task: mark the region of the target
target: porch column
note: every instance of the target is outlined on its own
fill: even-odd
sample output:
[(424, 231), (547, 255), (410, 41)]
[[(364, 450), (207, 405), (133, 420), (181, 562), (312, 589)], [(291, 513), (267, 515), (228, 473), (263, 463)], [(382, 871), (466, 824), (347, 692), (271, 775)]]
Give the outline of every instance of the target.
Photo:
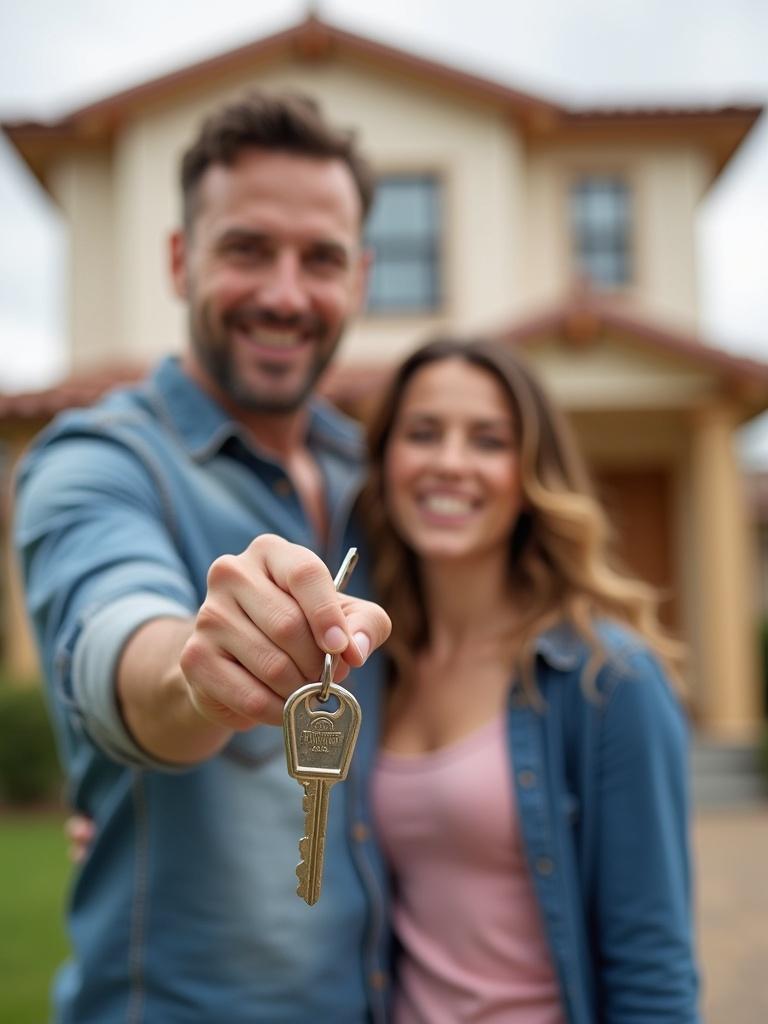
[(691, 442), (691, 518), (695, 580), (694, 641), (697, 649), (692, 680), (702, 730), (722, 741), (747, 741), (756, 738), (761, 716), (761, 704), (757, 653), (758, 647), (754, 580), (755, 554), (747, 512), (743, 480), (734, 449), (734, 431), (738, 423), (734, 409), (724, 401), (699, 409), (693, 415)]
[(0, 628), (2, 632), (2, 668), (12, 680), (22, 682), (31, 681), (39, 676), (39, 663), (24, 605), (19, 574), (12, 546), (11, 527), (12, 513), (10, 487), (11, 471), (22, 452), (28, 439), (27, 434), (7, 440), (4, 446), (7, 462), (5, 479), (0, 479), (0, 560), (4, 570), (3, 579), (5, 583), (0, 594)]

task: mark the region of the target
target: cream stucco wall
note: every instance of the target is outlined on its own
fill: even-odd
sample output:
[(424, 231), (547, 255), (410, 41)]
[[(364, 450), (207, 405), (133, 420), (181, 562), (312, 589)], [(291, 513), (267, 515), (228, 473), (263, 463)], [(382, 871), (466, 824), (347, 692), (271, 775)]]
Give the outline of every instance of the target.
[(633, 299), (674, 325), (687, 330), (696, 326), (697, 296), (694, 223), (696, 208), (705, 191), (711, 170), (708, 157), (691, 145), (663, 143), (632, 144), (622, 140), (612, 145), (557, 145), (532, 148), (527, 163), (527, 210), (526, 233), (528, 248), (524, 263), (526, 296), (533, 307), (554, 301), (570, 288), (574, 271), (569, 239), (567, 200), (569, 183), (580, 173), (618, 173), (627, 179), (633, 195), (635, 277), (628, 291)]
[(676, 360), (668, 355), (663, 357), (637, 345), (632, 345), (615, 338), (607, 337), (575, 353), (571, 346), (555, 341), (542, 341), (531, 348), (531, 359), (547, 381), (554, 395), (563, 406), (571, 410), (610, 409), (639, 409), (643, 410), (674, 409), (690, 407), (705, 399), (719, 388), (719, 381), (714, 375), (688, 361)]
[[(301, 89), (318, 96), (338, 123), (363, 126), (362, 140), (378, 171), (434, 171), (443, 180), (445, 204), (444, 273), (445, 306), (431, 317), (364, 317), (347, 337), (341, 356), (369, 361), (388, 360), (400, 354), (427, 332), (445, 326), (497, 325), (523, 304), (524, 155), (522, 145), (506, 117), (493, 108), (380, 74), (339, 63), (316, 66), (283, 63), (253, 79), (229, 76), (201, 90), (151, 105), (120, 131), (114, 153), (114, 178), (100, 180), (95, 204), (59, 189), (66, 214), (93, 243), (90, 252), (80, 252), (74, 260), (71, 296), (74, 362), (80, 367), (110, 358), (149, 360), (182, 344), (184, 328), (182, 311), (172, 296), (168, 280), (166, 238), (178, 220), (177, 161), (207, 110), (249, 85)], [(59, 176), (84, 188), (83, 157), (65, 159)], [(110, 267), (109, 287), (101, 286)]]
[(67, 325), (73, 366), (88, 365), (102, 360), (105, 347), (113, 357), (119, 351), (122, 322), (116, 308), (117, 256), (118, 231), (115, 216), (113, 166), (110, 152), (105, 148), (84, 148), (67, 152), (59, 157), (48, 173), (48, 186), (63, 212), (69, 235), (69, 284), (67, 308)]
[(565, 196), (572, 176), (580, 171), (616, 171), (626, 175), (634, 192), (636, 277), (630, 296), (675, 326), (695, 326), (697, 302), (693, 228), (696, 206), (704, 192), (710, 170), (706, 156), (689, 144), (657, 143), (528, 146), (505, 111), (484, 103), (345, 60), (317, 64), (283, 61), (261, 68), (256, 77), (232, 73), (149, 103), (120, 129), (113, 152), (73, 152), (61, 158), (51, 181), (72, 230), (71, 332), (74, 365), (80, 367), (110, 359), (150, 361), (163, 352), (181, 347), (184, 336), (183, 312), (171, 293), (167, 269), (167, 236), (178, 220), (177, 163), (205, 112), (251, 85), (305, 90), (318, 96), (338, 123), (362, 126), (361, 138), (378, 171), (432, 171), (440, 176), (444, 189), (444, 306), (432, 317), (363, 317), (347, 335), (341, 358), (377, 361), (398, 357), (428, 332), (448, 326), (471, 329), (497, 326), (524, 311), (560, 299), (572, 282)]

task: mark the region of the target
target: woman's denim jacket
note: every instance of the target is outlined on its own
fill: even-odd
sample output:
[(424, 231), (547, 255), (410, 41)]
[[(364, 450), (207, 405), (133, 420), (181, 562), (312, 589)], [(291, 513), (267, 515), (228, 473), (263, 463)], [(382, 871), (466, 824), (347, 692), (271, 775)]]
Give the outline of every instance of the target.
[[(691, 1024), (698, 1021), (698, 983), (693, 951), (688, 834), (687, 730), (681, 708), (657, 662), (629, 631), (615, 624), (603, 624), (598, 631), (607, 659), (590, 686), (587, 668), (591, 653), (584, 641), (564, 626), (539, 637), (536, 671), (541, 706), (534, 706), (519, 685), (512, 688), (508, 710), (508, 738), (524, 845), (570, 1024)], [(357, 763), (369, 771), (375, 754), (373, 729), (368, 729)], [(357, 794), (357, 819), (370, 820), (362, 783)], [(376, 709), (369, 708), (369, 726)]]

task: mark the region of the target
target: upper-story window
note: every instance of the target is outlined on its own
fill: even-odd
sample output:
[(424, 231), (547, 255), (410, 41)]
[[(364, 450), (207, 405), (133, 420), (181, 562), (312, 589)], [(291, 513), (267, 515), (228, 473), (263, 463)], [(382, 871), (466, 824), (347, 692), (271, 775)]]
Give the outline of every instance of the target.
[(394, 313), (429, 312), (439, 308), (441, 300), (441, 209), (439, 180), (433, 175), (392, 175), (378, 178), (374, 205), (365, 232), (365, 244), (374, 250), (374, 262), (369, 286), (367, 308), (374, 313)]
[(620, 287), (630, 283), (633, 275), (632, 252), (631, 193), (626, 180), (616, 175), (583, 175), (572, 183), (570, 193), (570, 220), (576, 266), (596, 286), (610, 288)]

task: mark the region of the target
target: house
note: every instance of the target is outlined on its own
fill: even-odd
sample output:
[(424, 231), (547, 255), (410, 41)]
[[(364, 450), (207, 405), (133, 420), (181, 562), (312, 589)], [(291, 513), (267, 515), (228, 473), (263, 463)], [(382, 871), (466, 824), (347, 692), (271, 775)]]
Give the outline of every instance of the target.
[[(70, 232), (69, 331), (74, 379), (46, 393), (0, 398), (0, 431), (11, 463), (33, 429), (65, 403), (88, 400), (103, 387), (183, 344), (183, 312), (170, 296), (164, 238), (178, 220), (176, 172), (179, 155), (208, 109), (251, 85), (305, 90), (319, 97), (336, 121), (358, 127), (376, 168), (380, 190), (367, 235), (377, 254), (367, 313), (345, 341), (338, 367), (325, 382), (330, 395), (350, 409), (364, 406), (388, 366), (426, 335), (447, 327), (493, 333), (523, 347), (574, 420), (616, 525), (625, 562), (669, 594), (664, 615), (691, 645), (690, 678), (695, 717), (702, 733), (736, 742), (753, 738), (761, 718), (752, 578), (753, 544), (732, 437), (740, 425), (768, 407), (768, 367), (709, 347), (698, 338), (694, 221), (696, 209), (761, 114), (761, 107), (626, 107), (574, 108), (354, 35), (312, 16), (286, 30), (91, 104), (54, 123), (7, 122), (1, 128), (64, 213)], [(29, 665), (30, 651), (16, 598), (5, 601), (4, 658), (18, 670)]]

